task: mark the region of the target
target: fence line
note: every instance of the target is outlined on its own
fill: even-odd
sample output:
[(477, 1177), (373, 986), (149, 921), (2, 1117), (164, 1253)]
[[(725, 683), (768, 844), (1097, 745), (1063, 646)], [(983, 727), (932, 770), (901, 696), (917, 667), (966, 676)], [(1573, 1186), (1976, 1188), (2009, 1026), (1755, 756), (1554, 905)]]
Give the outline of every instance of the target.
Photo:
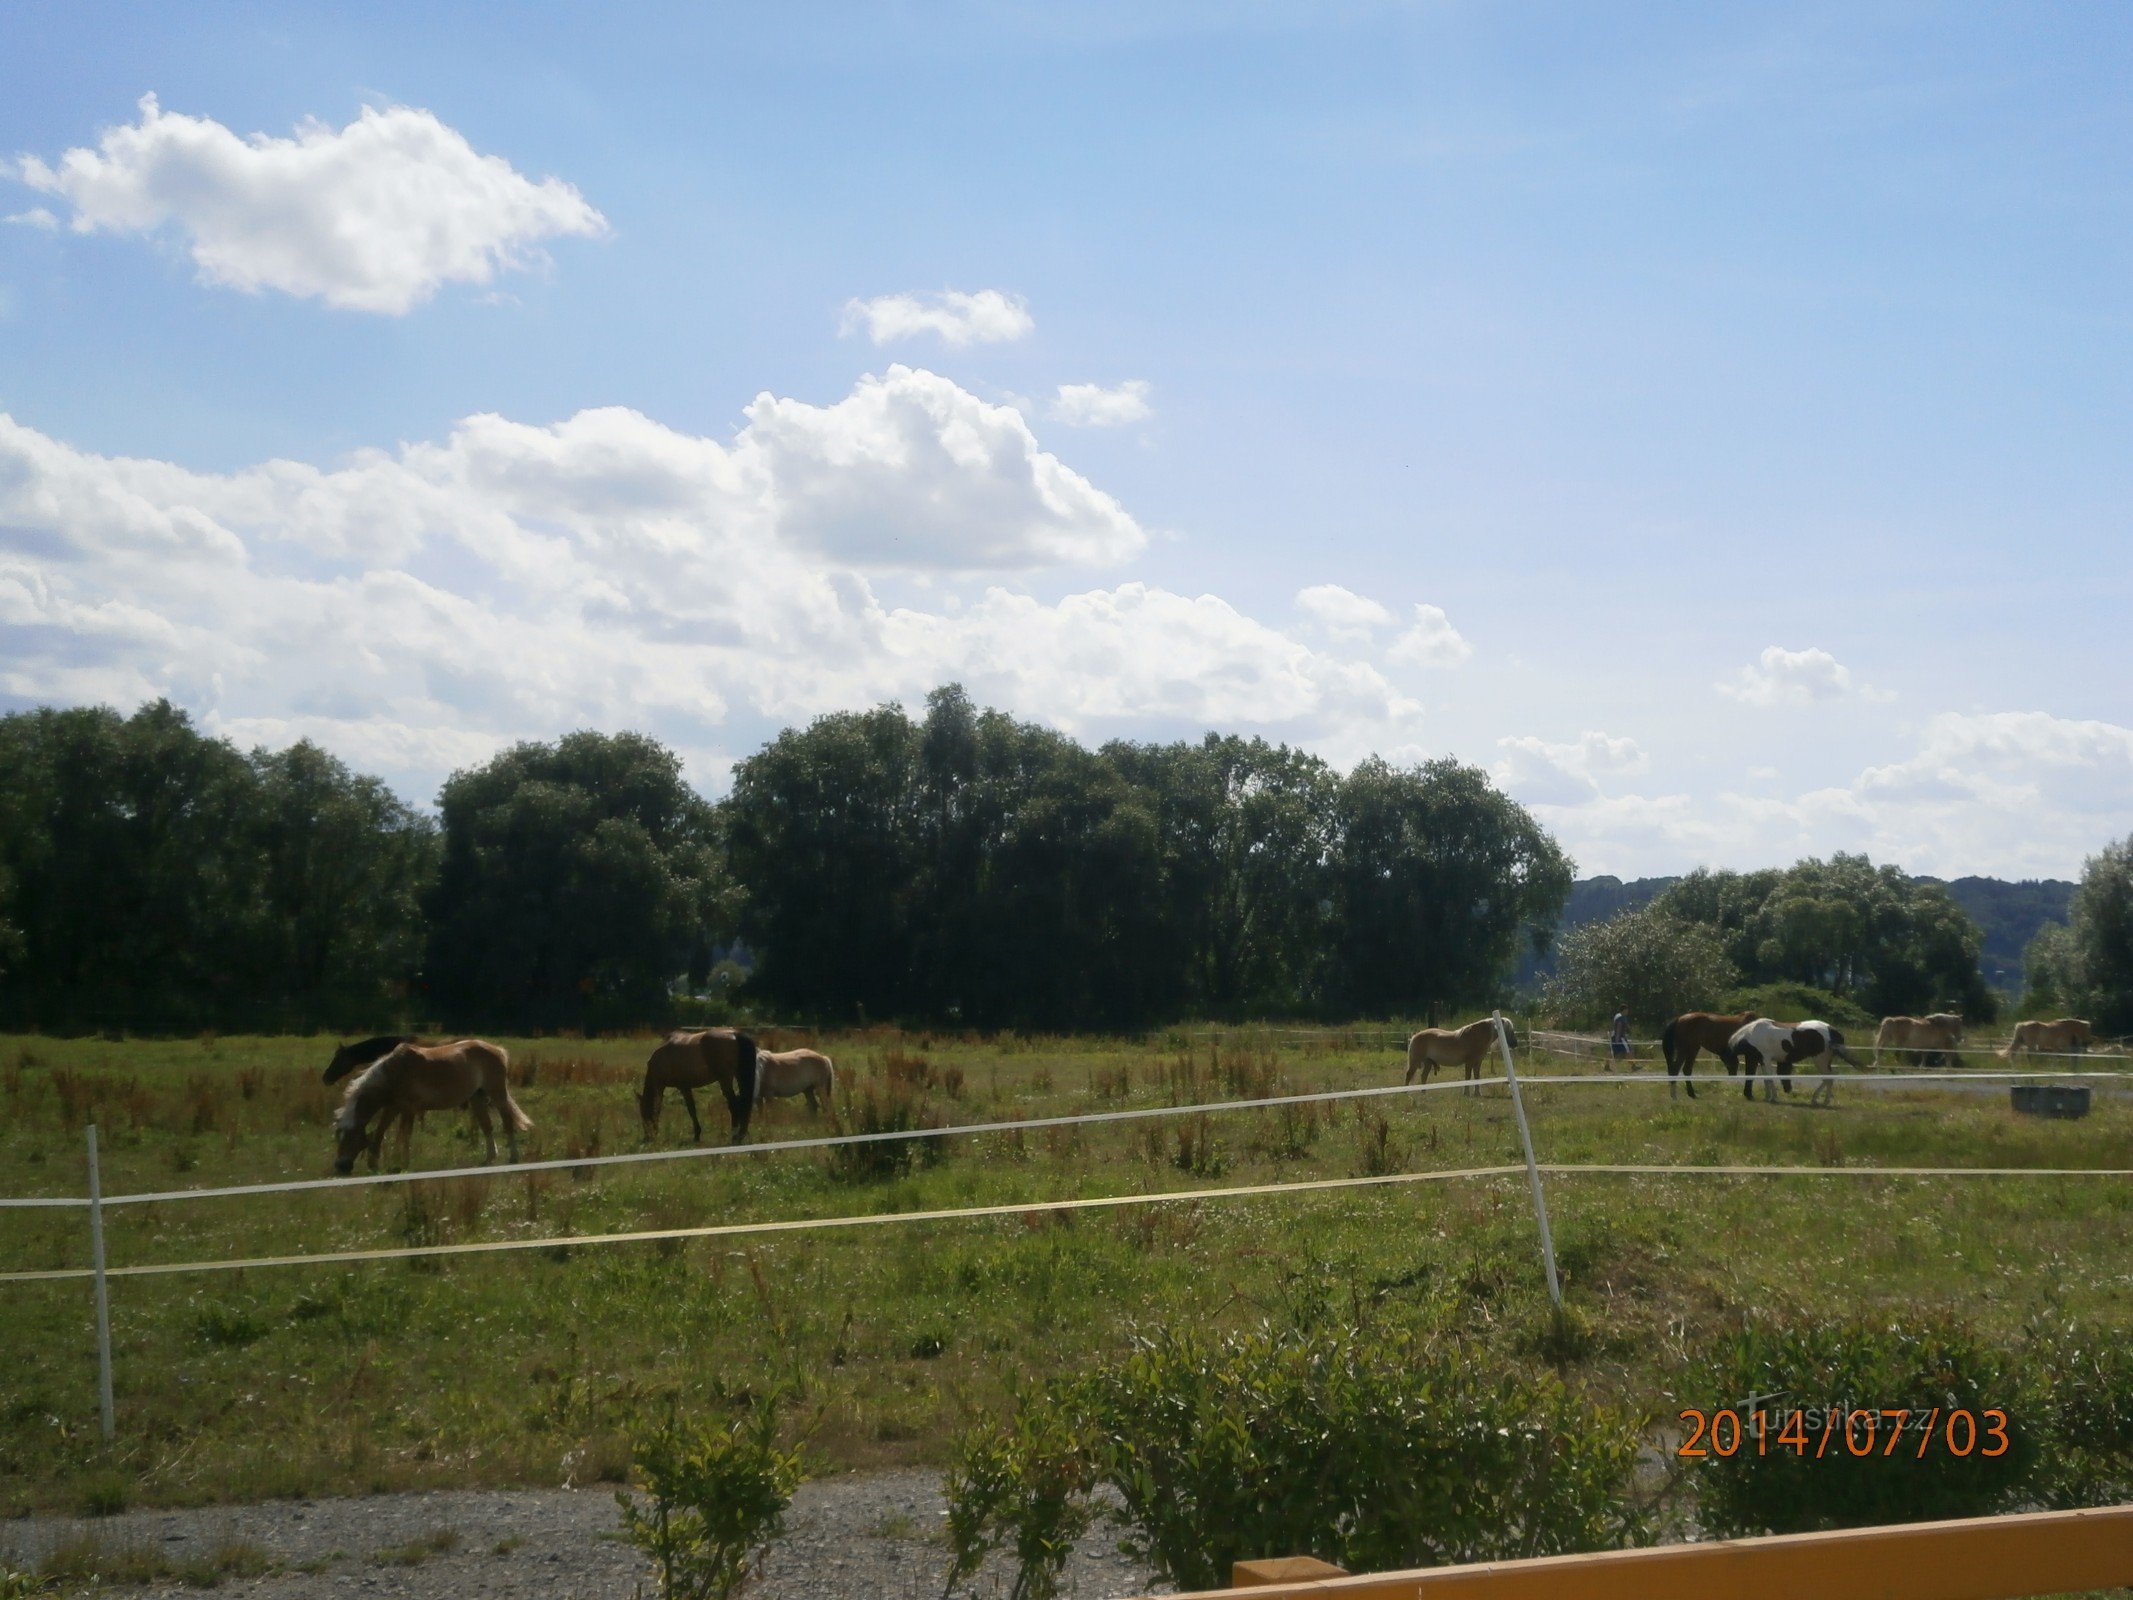
[[(102, 1207), (423, 1182), (446, 1179), (511, 1177), (523, 1173), (779, 1153), (893, 1141), (986, 1135), (1307, 1104), (1409, 1095), (1506, 1083), (1501, 1074), (1475, 1079), (1455, 1079), (1243, 1099), (870, 1133), (829, 1135), (751, 1144), (705, 1146), (526, 1162), (398, 1172), (101, 1196)], [(1794, 1082), (1965, 1083), (2027, 1079), (2133, 1079), (2133, 1069), (2096, 1069), (2066, 1072), (1965, 1070), (1793, 1073)], [(1528, 1084), (1654, 1084), (1685, 1081), (1657, 1073), (1522, 1074)], [(92, 1204), (87, 1196), (0, 1197), (0, 1209), (82, 1208)]]
[[(1164, 1191), (916, 1211), (851, 1214), (826, 1218), (795, 1218), (662, 1229), (200, 1261), (106, 1267), (105, 1277), (143, 1277), (291, 1266), (327, 1265), (685, 1239), (798, 1233), (919, 1222), (937, 1222), (1230, 1199), (1517, 1175), (1529, 1169), (1522, 1163), (1480, 1167), (1176, 1191)], [(1536, 1171), (1551, 1176), (1971, 1178), (2133, 1178), (2133, 1168), (1932, 1167), (1831, 1167), (1802, 1165), (1570, 1163), (1538, 1163)], [(96, 1276), (92, 1267), (0, 1272), (0, 1283), (81, 1280)]]

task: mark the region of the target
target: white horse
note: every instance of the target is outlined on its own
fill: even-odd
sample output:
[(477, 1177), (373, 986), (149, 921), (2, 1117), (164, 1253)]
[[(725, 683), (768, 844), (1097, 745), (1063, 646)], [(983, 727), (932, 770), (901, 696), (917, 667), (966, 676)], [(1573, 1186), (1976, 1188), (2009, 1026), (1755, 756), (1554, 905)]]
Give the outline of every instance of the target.
[(815, 1050), (802, 1048), (781, 1052), (762, 1051), (758, 1055), (758, 1095), (765, 1099), (804, 1095), (811, 1113), (826, 1105), (834, 1109), (834, 1066), (830, 1057)]
[[(1768, 1066), (1790, 1095), (1794, 1069), (1811, 1062), (1823, 1076), (1811, 1099), (1811, 1105), (1833, 1104), (1834, 1080), (1830, 1075), (1833, 1058), (1840, 1058), (1861, 1071), (1866, 1069), (1847, 1051), (1842, 1033), (1829, 1023), (1814, 1019), (1790, 1025), (1760, 1018), (1739, 1029), (1728, 1041), (1727, 1054), (1745, 1062), (1744, 1097), (1754, 1099), (1754, 1076), (1759, 1066)], [(1765, 1094), (1768, 1101), (1776, 1100), (1776, 1086), (1770, 1077), (1765, 1079)]]

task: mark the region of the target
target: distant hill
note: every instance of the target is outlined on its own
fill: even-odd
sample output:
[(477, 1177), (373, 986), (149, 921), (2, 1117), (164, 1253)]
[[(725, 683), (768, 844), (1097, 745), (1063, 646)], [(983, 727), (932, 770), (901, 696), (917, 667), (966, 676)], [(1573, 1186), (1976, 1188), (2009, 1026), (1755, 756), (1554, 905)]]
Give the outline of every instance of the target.
[(1977, 923), (1985, 936), (1980, 965), (1987, 983), (2004, 994), (2019, 994), (2023, 986), (2022, 958), (2024, 949), (2045, 921), (2066, 921), (2075, 884), (2065, 880), (2005, 880), (1972, 876), (1949, 881), (1921, 877), (1920, 882), (1940, 882)]
[[(2075, 884), (2061, 880), (2006, 880), (1973, 876), (1950, 881), (1921, 876), (1914, 881), (1940, 884), (1979, 925), (1984, 937), (1980, 963), (1986, 983), (2005, 994), (2018, 995), (2023, 986), (2022, 955), (2027, 944), (2046, 921), (2066, 921)], [(1558, 940), (1566, 931), (1646, 905), (1677, 879), (1669, 876), (1627, 881), (1605, 875), (1575, 882), (1556, 931)], [(1545, 958), (1523, 957), (1515, 982), (1524, 991), (1551, 975), (1556, 961), (1552, 950)]]

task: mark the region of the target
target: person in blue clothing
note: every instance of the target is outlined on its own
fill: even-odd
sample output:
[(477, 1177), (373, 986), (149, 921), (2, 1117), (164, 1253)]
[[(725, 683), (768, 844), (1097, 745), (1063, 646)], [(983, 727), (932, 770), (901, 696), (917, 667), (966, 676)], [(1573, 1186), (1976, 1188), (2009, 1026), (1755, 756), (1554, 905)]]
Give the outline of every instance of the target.
[(1614, 1061), (1630, 1061), (1629, 1019), (1625, 1010), (1618, 1009), (1613, 1018), (1610, 1042), (1610, 1071)]

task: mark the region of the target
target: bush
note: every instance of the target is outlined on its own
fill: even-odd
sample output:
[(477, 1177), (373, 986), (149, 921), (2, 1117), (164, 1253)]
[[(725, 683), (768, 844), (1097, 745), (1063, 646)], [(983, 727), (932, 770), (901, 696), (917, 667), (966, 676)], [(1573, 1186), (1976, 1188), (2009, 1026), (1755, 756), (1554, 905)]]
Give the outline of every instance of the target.
[(1714, 1008), (1718, 997), (1739, 982), (1739, 974), (1725, 954), (1719, 933), (1704, 925), (1641, 909), (1575, 929), (1563, 938), (1557, 971), (1546, 986), (1543, 1007), (1567, 1026), (1599, 1023), (1623, 1009), (1645, 1033), (1656, 1035), (1664, 1022), (1685, 1011)]
[[(1718, 1344), (1707, 1365), (1708, 1406), (1735, 1409), (1744, 1440), (1731, 1456), (1720, 1456), (1707, 1436), (1695, 1465), (1700, 1520), (1707, 1531), (1720, 1536), (1784, 1533), (1984, 1515), (2008, 1508), (2022, 1500), (2038, 1456), (2039, 1428), (2017, 1393), (2016, 1364), (2007, 1353), (1982, 1344), (1961, 1324), (1944, 1321), (1891, 1325), (1857, 1319), (1849, 1322), (1752, 1322)], [(1947, 1448), (1947, 1417), (1960, 1409), (1978, 1419), (1977, 1444), (1960, 1457)], [(1851, 1409), (1874, 1414), (1866, 1454), (1844, 1447)], [(2005, 1411), (2006, 1444), (2001, 1454), (1988, 1458), (1984, 1412)], [(1882, 1408), (1908, 1408), (1912, 1414), (1890, 1450), (1892, 1420), (1878, 1416)], [(1802, 1450), (1782, 1440), (1792, 1413), (1801, 1413)], [(1934, 1442), (1920, 1455), (1921, 1422), (1938, 1411)], [(1759, 1404), (1766, 1412), (1760, 1448), (1752, 1415)]]
[(1778, 982), (1737, 989), (1728, 995), (1719, 1009), (1733, 1012), (1752, 1011), (1782, 1021), (1824, 1020), (1852, 1033), (1850, 1043), (1870, 1042), (1880, 1020), (1851, 999), (1805, 984)]
[(1013, 1541), (1023, 1568), (1014, 1593), (1037, 1600), (1052, 1593), (1093, 1488), (1106, 1485), (1120, 1503), (1113, 1516), (1132, 1530), (1126, 1547), (1184, 1590), (1222, 1587), (1235, 1559), (1308, 1553), (1358, 1572), (1559, 1553), (1628, 1543), (1643, 1523), (1627, 1499), (1640, 1431), (1632, 1419), (1578, 1403), (1556, 1381), (1483, 1370), (1472, 1354), (1356, 1328), (1261, 1329), (1218, 1337), (1166, 1330), (1140, 1340), (1123, 1358), (1079, 1379), (1023, 1394), (1013, 1415), (967, 1436), (949, 1486), (959, 1574), (976, 1569), (969, 1555)]
[(2062, 1509), (2133, 1502), (2133, 1349), (2125, 1328), (2103, 1329), (2067, 1325), (2035, 1331), (2025, 1356), (2034, 1384), (2033, 1408), (2049, 1437), (2049, 1446), (2040, 1452), (2034, 1493), (2046, 1506)]
[(724, 1425), (684, 1421), (674, 1400), (656, 1424), (638, 1429), (631, 1439), (633, 1479), (649, 1500), (642, 1509), (628, 1492), (617, 1492), (626, 1537), (656, 1564), (661, 1600), (727, 1600), (753, 1577), (768, 1546), (783, 1532), (783, 1517), (794, 1489), (806, 1478), (798, 1450), (781, 1451), (776, 1444), (780, 1406), (775, 1396)]

